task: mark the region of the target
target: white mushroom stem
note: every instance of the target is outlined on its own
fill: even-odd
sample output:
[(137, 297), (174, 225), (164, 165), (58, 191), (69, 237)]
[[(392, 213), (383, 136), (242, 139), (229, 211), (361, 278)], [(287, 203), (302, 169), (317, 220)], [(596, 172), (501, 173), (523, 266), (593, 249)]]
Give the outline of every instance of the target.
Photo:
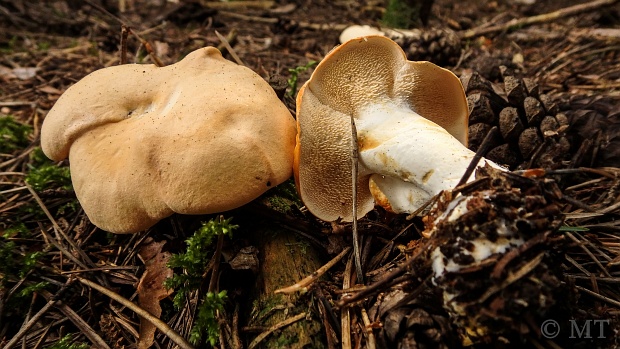
[[(370, 189), (378, 204), (397, 213), (410, 213), (415, 211), (440, 191), (454, 188), (461, 179), (475, 154), (439, 125), (421, 116), (405, 106), (400, 106), (390, 102), (370, 106), (362, 110), (356, 118), (357, 135), (359, 144), (360, 176), (371, 174)], [(479, 166), (490, 165), (499, 169), (503, 168), (484, 158), (479, 162)], [(469, 179), (475, 178), (475, 170)]]

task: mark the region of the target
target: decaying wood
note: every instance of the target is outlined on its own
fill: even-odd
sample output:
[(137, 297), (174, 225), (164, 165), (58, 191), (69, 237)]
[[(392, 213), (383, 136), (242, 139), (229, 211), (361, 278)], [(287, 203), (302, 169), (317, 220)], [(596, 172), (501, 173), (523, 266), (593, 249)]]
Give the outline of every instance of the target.
[(326, 272), (338, 262), (351, 250), (348, 246), (340, 253), (335, 257), (327, 263), (298, 282), (293, 285), (275, 290), (274, 293), (277, 294), (281, 293), (288, 294), (297, 292), (301, 292), (303, 293), (307, 292), (308, 288), (312, 283), (316, 281)]
[[(312, 274), (321, 267), (321, 260), (318, 253), (308, 240), (282, 228), (270, 227), (264, 227), (255, 232), (258, 242), (260, 265), (256, 289), (251, 302), (255, 308), (251, 312), (258, 315), (250, 325), (257, 325), (271, 327), (277, 325), (313, 308), (309, 298), (300, 293), (275, 293), (276, 290), (292, 285), (306, 276)], [(288, 343), (287, 348), (302, 348), (315, 346), (322, 326), (321, 321), (315, 317), (306, 315), (302, 321), (294, 321), (281, 328), (277, 333), (266, 336), (256, 343), (256, 348), (272, 348), (278, 343)]]

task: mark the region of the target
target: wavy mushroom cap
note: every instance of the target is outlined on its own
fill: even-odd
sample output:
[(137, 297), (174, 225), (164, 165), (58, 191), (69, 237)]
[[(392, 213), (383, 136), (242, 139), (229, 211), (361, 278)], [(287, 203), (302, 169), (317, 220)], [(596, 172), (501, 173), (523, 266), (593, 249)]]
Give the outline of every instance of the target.
[[(382, 36), (368, 36), (350, 40), (330, 52), (316, 68), (311, 77), (301, 89), (297, 97), (297, 115), (298, 131), (295, 152), (295, 178), (301, 198), (309, 210), (320, 219), (327, 221), (343, 220), (349, 222), (352, 218), (351, 162), (352, 147), (351, 140), (351, 117), (357, 118), (365, 111), (378, 105), (394, 105), (414, 112), (444, 128), (461, 143), (467, 145), (468, 108), (462, 85), (454, 74), (429, 62), (408, 62), (405, 53), (394, 41)], [(374, 199), (369, 188), (370, 174), (361, 169), (358, 184), (358, 216), (362, 216), (374, 208)], [(360, 149), (373, 147), (372, 140), (366, 140), (358, 134), (358, 144)]]
[(295, 143), (295, 123), (289, 112), (262, 78), (249, 69), (225, 60), (217, 49), (208, 47), (193, 52), (176, 64), (161, 68), (153, 65), (123, 65), (102, 69), (87, 76), (69, 89), (62, 95), (44, 120), (41, 138), (43, 152), (53, 160), (70, 159), (71, 175), (76, 194), (86, 213), (94, 224), (105, 230), (117, 233), (129, 233), (143, 230), (175, 212), (183, 214), (201, 214), (221, 212), (241, 206), (290, 177)]

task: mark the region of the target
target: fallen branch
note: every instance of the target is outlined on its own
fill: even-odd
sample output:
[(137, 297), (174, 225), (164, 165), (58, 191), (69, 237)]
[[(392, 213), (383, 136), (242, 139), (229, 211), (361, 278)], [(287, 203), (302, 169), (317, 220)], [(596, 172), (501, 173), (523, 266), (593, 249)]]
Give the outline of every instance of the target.
[(534, 16), (517, 19), (515, 19), (503, 24), (486, 27), (480, 27), (464, 31), (458, 32), (459, 37), (462, 39), (467, 39), (487, 34), (498, 32), (507, 31), (514, 28), (518, 28), (535, 24), (550, 22), (560, 18), (574, 15), (595, 10), (618, 3), (620, 0), (598, 0), (568, 7), (552, 12)]

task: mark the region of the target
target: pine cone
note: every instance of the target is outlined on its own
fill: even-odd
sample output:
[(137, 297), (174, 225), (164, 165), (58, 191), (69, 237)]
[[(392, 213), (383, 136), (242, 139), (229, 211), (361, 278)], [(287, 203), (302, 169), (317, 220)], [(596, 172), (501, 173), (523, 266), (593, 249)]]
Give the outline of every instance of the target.
[(380, 347), (385, 348), (412, 349), (430, 348), (443, 349), (454, 348), (458, 346), (458, 340), (450, 327), (450, 321), (447, 314), (436, 300), (436, 294), (432, 294), (430, 290), (426, 290), (422, 295), (411, 301), (402, 303), (404, 299), (412, 292), (395, 289), (380, 298), (374, 306), (370, 308), (369, 315), (374, 316), (378, 311), (383, 325), (378, 336)]
[(461, 336), (463, 345), (485, 343), (494, 347), (519, 345), (526, 334), (538, 338), (538, 329), (546, 318), (567, 318), (570, 303), (568, 299), (561, 267), (561, 239), (555, 233), (562, 223), (559, 207), (555, 203), (559, 190), (553, 181), (528, 178), (483, 167), (477, 177), (487, 177), (471, 192), (463, 192), (452, 201), (450, 193), (445, 194), (427, 218), (427, 230), (431, 235), (435, 246), (429, 254), (433, 267), (433, 284), (442, 290), (444, 306)]
[(575, 163), (579, 166), (600, 167), (620, 167), (620, 104), (617, 99), (613, 99), (609, 97), (573, 96), (569, 102), (569, 109), (566, 113), (569, 120), (570, 126), (567, 132), (571, 139), (571, 143), (575, 145), (572, 153), (576, 155)]
[(109, 314), (102, 314), (99, 323), (101, 331), (102, 336), (112, 349), (124, 349), (129, 346), (125, 344), (126, 340), (118, 327), (118, 323), (115, 321), (113, 316)]
[(408, 31), (403, 35), (398, 35), (398, 32), (389, 32), (388, 36), (400, 45), (406, 53), (409, 60), (416, 61), (430, 61), (439, 65), (454, 65), (458, 61), (461, 51), (461, 41), (457, 34), (453, 31), (448, 29), (430, 29), (422, 31)]
[(491, 149), (485, 156), (495, 162), (506, 165), (512, 169), (525, 169), (534, 167), (557, 168), (570, 158), (570, 143), (564, 133), (568, 123), (567, 115), (559, 112), (558, 104), (549, 96), (540, 93), (537, 84), (531, 79), (516, 77), (512, 71), (500, 66), (504, 84), (493, 84), (475, 72), (461, 77), (467, 96), (470, 111), (469, 144), (470, 149), (477, 150), (485, 136), (493, 126), (498, 126), (501, 136), (493, 140)]

